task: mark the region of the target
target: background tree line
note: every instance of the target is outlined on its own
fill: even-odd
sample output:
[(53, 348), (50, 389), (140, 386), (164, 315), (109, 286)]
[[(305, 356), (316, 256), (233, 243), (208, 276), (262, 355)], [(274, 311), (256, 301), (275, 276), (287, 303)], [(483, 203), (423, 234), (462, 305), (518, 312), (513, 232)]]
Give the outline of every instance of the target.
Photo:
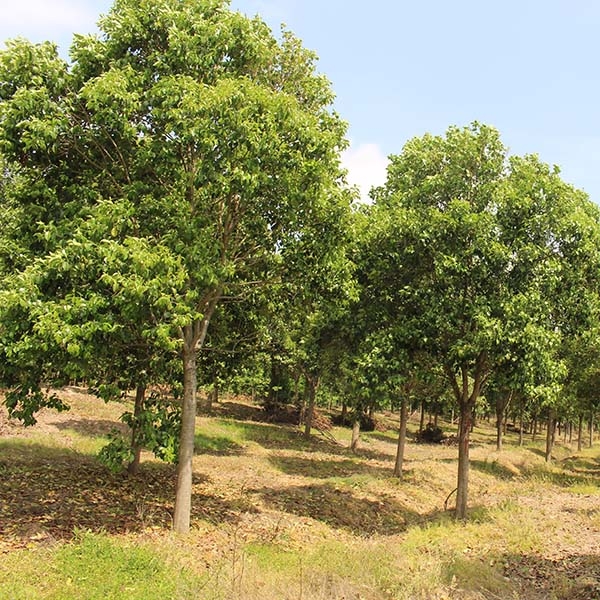
[(327, 80), (315, 70), (316, 58), (287, 30), (276, 38), (262, 21), (233, 12), (221, 0), (118, 0), (102, 22), (100, 36), (75, 36), (68, 64), (51, 44), (12, 40), (0, 55), (0, 208), (3, 226), (0, 236), (0, 378), (10, 414), (31, 424), (41, 407), (66, 408), (49, 388), (82, 381), (102, 400), (135, 392), (134, 409), (123, 417), (132, 430), (129, 440), (114, 439), (104, 452), (104, 460), (136, 470), (142, 446), (179, 465), (174, 527), (179, 532), (188, 530), (198, 384), (215, 397), (225, 388), (253, 395), (271, 412), (294, 404), (309, 436), (318, 403), (337, 402), (357, 433), (375, 409), (394, 408), (401, 412), (395, 474), (401, 476), (408, 414), (420, 404), (422, 415), (456, 412), (458, 423), (457, 517), (467, 515), (469, 436), (475, 415), (496, 415), (499, 447), (507, 416), (536, 435), (540, 421), (547, 420), (547, 459), (559, 424), (582, 436), (586, 422), (593, 438), (598, 366), (600, 222), (597, 206), (534, 156), (510, 157), (495, 129), (478, 123), (410, 140), (390, 161), (386, 185), (372, 191), (372, 205), (359, 205), (339, 163), (347, 127), (332, 108), (333, 93)]

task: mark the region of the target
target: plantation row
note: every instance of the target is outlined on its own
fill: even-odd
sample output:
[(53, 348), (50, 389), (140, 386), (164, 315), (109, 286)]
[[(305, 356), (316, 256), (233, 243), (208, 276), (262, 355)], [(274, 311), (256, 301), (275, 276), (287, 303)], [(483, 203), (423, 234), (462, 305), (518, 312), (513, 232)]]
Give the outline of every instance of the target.
[(224, 3), (205, 0), (120, 0), (101, 22), (102, 36), (75, 36), (69, 64), (59, 58), (55, 45), (12, 41), (0, 55), (0, 278), (0, 378), (10, 415), (31, 424), (41, 407), (65, 408), (63, 402), (45, 390), (72, 381), (85, 382), (99, 399), (112, 399), (135, 390), (135, 409), (124, 417), (131, 435), (114, 438), (102, 454), (106, 461), (136, 471), (142, 446), (178, 466), (174, 527), (179, 533), (189, 530), (198, 387), (239, 391), (260, 398), (268, 412), (298, 411), (309, 437), (316, 405), (336, 401), (344, 406), (357, 435), (361, 417), (377, 408), (396, 407), (401, 414), (395, 474), (401, 476), (409, 407), (421, 403), (435, 412), (455, 410), (458, 421), (457, 517), (465, 518), (468, 498), (469, 438), (475, 411), (494, 410), (501, 431), (506, 413), (517, 423), (548, 421), (548, 460), (558, 422), (593, 431), (600, 369), (600, 214), (586, 195), (563, 182), (558, 171), (532, 156), (509, 156), (496, 129), (479, 123), (413, 139), (391, 157), (386, 184), (371, 191), (372, 204), (359, 205), (339, 162), (347, 126), (331, 108), (333, 97), (328, 81), (315, 71), (315, 57), (288, 31), (278, 41), (261, 20), (230, 11)]

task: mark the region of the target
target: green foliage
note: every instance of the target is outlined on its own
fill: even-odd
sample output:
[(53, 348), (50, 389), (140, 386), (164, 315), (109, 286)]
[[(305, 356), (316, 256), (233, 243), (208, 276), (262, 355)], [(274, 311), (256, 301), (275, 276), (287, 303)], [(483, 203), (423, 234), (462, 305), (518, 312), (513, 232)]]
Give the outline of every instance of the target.
[(109, 443), (104, 446), (98, 453), (98, 457), (101, 462), (112, 471), (116, 473), (122, 472), (126, 467), (133, 460), (134, 456), (133, 450), (130, 443), (124, 438), (118, 430), (114, 429), (108, 434)]
[[(181, 409), (179, 405), (173, 403), (156, 393), (152, 393), (145, 399), (143, 407), (137, 416), (130, 412), (125, 412), (121, 417), (121, 421), (126, 424), (135, 435), (134, 444), (149, 450), (158, 458), (169, 463), (176, 463), (178, 459), (179, 445), (179, 432), (181, 424)], [(132, 444), (121, 435), (116, 429), (109, 434), (109, 443), (101, 449), (98, 455), (99, 459), (108, 467), (115, 472), (121, 472), (133, 459), (133, 451)]]

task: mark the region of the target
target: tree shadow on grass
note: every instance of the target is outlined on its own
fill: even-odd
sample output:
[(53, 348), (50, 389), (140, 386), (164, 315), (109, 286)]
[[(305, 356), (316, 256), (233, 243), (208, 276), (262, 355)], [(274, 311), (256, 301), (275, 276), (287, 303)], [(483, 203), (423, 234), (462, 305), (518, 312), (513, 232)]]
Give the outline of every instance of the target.
[(212, 436), (196, 432), (195, 437), (195, 453), (200, 454), (220, 456), (236, 456), (245, 453), (245, 448), (226, 436)]
[[(171, 528), (176, 479), (175, 466), (158, 463), (144, 463), (138, 476), (111, 473), (94, 457), (63, 449), (52, 448), (37, 444), (4, 441), (0, 447), (0, 541), (18, 546), (31, 541), (46, 541), (70, 539), (75, 529), (118, 533), (139, 531), (151, 526)], [(252, 509), (240, 505), (239, 499), (228, 500), (205, 493), (202, 488), (208, 481), (205, 476), (193, 474), (192, 519), (201, 519), (216, 522), (234, 522), (240, 517), (240, 511)]]
[(559, 600), (600, 600), (600, 556), (596, 554), (569, 554), (559, 557), (550, 559), (534, 554), (529, 555), (520, 554), (518, 555), (504, 555), (500, 557), (499, 564), (505, 565), (504, 570), (505, 577), (525, 591), (532, 592), (531, 598), (555, 598)]
[(451, 585), (459, 592), (475, 593), (477, 598), (497, 599), (502, 598), (525, 598), (532, 600), (600, 600), (600, 557), (592, 555), (571, 555), (550, 559), (534, 554), (480, 554), (476, 551), (458, 554), (441, 564), (441, 579), (447, 585)]
[(470, 464), (472, 468), (478, 471), (492, 475), (498, 479), (507, 480), (513, 479), (520, 474), (496, 461), (475, 460), (471, 459)]
[(124, 434), (129, 431), (128, 426), (122, 422), (106, 419), (93, 419), (82, 417), (74, 417), (52, 423), (56, 428), (62, 431), (70, 430), (82, 435), (93, 437), (105, 437), (115, 429)]
[(346, 478), (358, 475), (367, 475), (375, 477), (390, 477), (393, 469), (393, 465), (386, 469), (348, 458), (339, 460), (312, 458), (281, 456), (271, 456), (268, 461), (281, 471), (290, 475), (298, 475), (320, 479), (339, 478)]
[[(388, 443), (396, 447), (398, 443), (398, 430), (389, 430), (392, 434), (388, 434), (376, 431), (372, 432), (366, 432), (365, 437)], [(416, 433), (411, 431), (407, 431), (406, 436), (408, 441), (415, 442), (417, 438)]]
[(394, 535), (406, 530), (408, 526), (421, 520), (422, 516), (392, 498), (386, 497), (376, 500), (357, 496), (349, 490), (340, 488), (328, 483), (279, 488), (264, 488), (253, 491), (261, 496), (266, 505), (271, 508), (303, 517), (309, 517), (325, 523), (335, 529), (341, 529), (359, 535)]
[(597, 458), (589, 457), (583, 457), (575, 455), (563, 459), (560, 463), (562, 467), (578, 474), (585, 474), (593, 476), (600, 476), (600, 462)]
[(544, 450), (537, 448), (532, 447), (528, 447), (527, 450), (528, 450), (532, 453), (543, 458), (545, 458), (546, 455)]

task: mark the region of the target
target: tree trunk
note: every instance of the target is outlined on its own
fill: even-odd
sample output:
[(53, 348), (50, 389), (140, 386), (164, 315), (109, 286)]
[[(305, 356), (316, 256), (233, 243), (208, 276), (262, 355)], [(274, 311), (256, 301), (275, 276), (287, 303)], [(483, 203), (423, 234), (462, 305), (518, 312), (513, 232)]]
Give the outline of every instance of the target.
[(584, 419), (583, 414), (579, 414), (578, 429), (578, 439), (577, 448), (579, 452), (582, 451), (583, 441), (583, 423)]
[(476, 370), (473, 376), (472, 389), (469, 393), (469, 373), (467, 365), (463, 365), (460, 370), (460, 376), (461, 382), (457, 381), (455, 370), (451, 367), (447, 367), (447, 372), (460, 410), (459, 421), (459, 442), (456, 509), (455, 515), (457, 519), (464, 520), (467, 514), (469, 467), (469, 449), (470, 433), (473, 425), (474, 407), (479, 396), (486, 377), (484, 365), (486, 361), (486, 353), (481, 353), (477, 359)]
[(425, 413), (425, 403), (421, 400), (420, 407), (420, 416), (419, 429), (419, 433), (423, 432), (424, 427)]
[(181, 334), (183, 339), (182, 357), (183, 365), (183, 396), (177, 477), (175, 505), (173, 520), (174, 531), (178, 533), (188, 533), (190, 528), (193, 463), (195, 444), (195, 430), (197, 403), (197, 353), (203, 346), (209, 324), (220, 296), (220, 290), (215, 290), (204, 305), (204, 315), (202, 320), (193, 323), (182, 328)]
[[(184, 386), (178, 467), (175, 508), (173, 521), (174, 529), (177, 533), (188, 533), (190, 526), (193, 461), (194, 454), (197, 380), (196, 363), (196, 351), (191, 339), (184, 340), (183, 358), (184, 376)], [(188, 331), (190, 339), (193, 336)]]
[(589, 445), (590, 449), (593, 445), (594, 437), (594, 412), (592, 411), (590, 412), (589, 427)]
[(521, 400), (521, 404), (519, 408), (519, 446), (523, 446), (523, 436), (524, 422), (523, 413), (522, 398)]
[(137, 474), (140, 462), (142, 447), (140, 436), (140, 428), (139, 424), (144, 407), (146, 386), (143, 384), (138, 384), (136, 390), (136, 394), (134, 406), (133, 421), (133, 425), (131, 433), (131, 448), (133, 455), (132, 459), (127, 469), (129, 475), (133, 475)]
[(315, 407), (316, 392), (318, 387), (318, 380), (316, 377), (312, 377), (306, 376), (306, 380), (309, 392), (308, 405), (306, 413), (305, 424), (304, 437), (308, 440), (310, 437), (311, 431)]
[(536, 441), (537, 429), (537, 416), (535, 415), (533, 416), (532, 429), (532, 442), (534, 442)]
[(496, 449), (499, 453), (502, 449), (503, 431), (503, 411), (498, 411), (498, 408), (496, 411)]
[(472, 407), (471, 402), (461, 402), (459, 421), (459, 446), (458, 467), (457, 490), (456, 513), (456, 518), (461, 520), (466, 518), (467, 513), (468, 491), (469, 467), (469, 448), (470, 434), (472, 426)]
[(546, 441), (546, 445), (545, 458), (546, 462), (551, 462), (555, 436), (556, 426), (556, 421), (554, 411), (551, 410), (549, 414), (548, 421)]
[(342, 405), (341, 420), (342, 427), (346, 424), (347, 418), (347, 414), (348, 410), (347, 403), (344, 401)]
[(403, 394), (401, 399), (400, 412), (400, 420), (399, 433), (394, 471), (393, 475), (399, 478), (402, 478), (402, 472), (406, 439), (406, 435), (408, 416), (408, 403), (405, 395)]
[(357, 410), (354, 417), (350, 447), (351, 452), (356, 452), (360, 435), (360, 414), (358, 410)]
[(502, 442), (503, 434), (506, 435), (506, 417), (505, 415), (512, 398), (513, 392), (511, 391), (505, 397), (501, 394), (498, 395), (495, 405), (496, 419), (496, 451), (502, 451)]

